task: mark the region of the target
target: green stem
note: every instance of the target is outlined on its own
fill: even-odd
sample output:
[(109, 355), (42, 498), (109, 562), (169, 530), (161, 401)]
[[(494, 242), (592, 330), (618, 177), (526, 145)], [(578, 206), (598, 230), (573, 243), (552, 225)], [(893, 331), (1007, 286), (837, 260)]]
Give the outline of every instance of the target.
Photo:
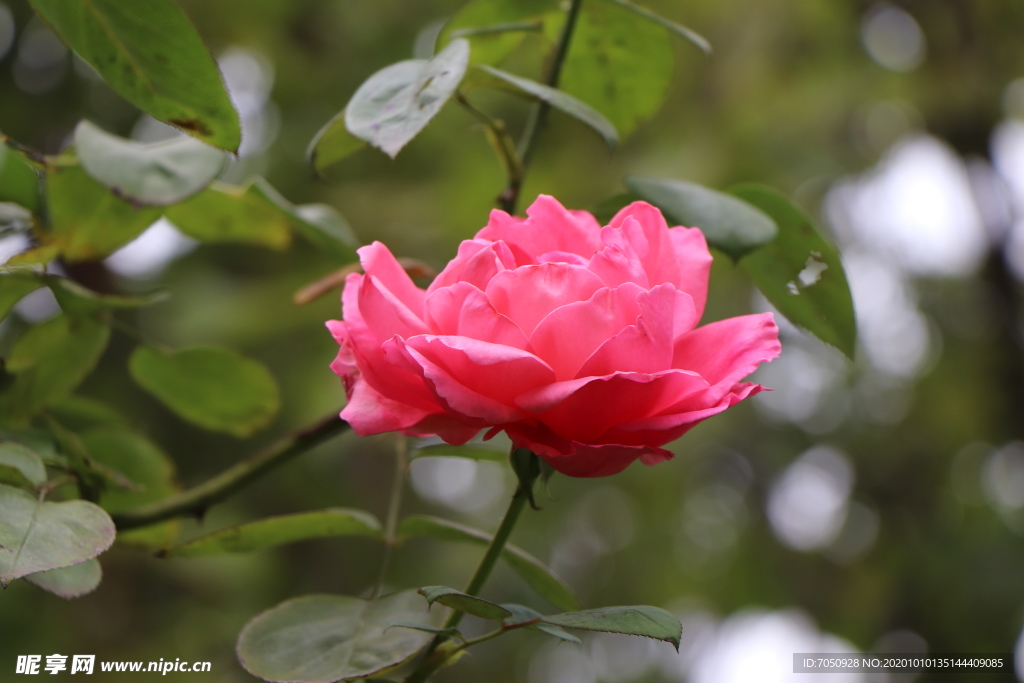
[(123, 530), (151, 525), (174, 517), (188, 514), (201, 515), (212, 505), (221, 501), (275, 467), (341, 433), (348, 429), (348, 424), (335, 414), (317, 423), (292, 434), (239, 462), (213, 478), (193, 488), (159, 502), (111, 515), (118, 529)]
[(407, 450), (407, 439), (403, 434), (397, 434), (395, 467), (384, 534), (384, 548), (377, 579), (370, 600), (374, 600), (380, 595), (391, 560), (396, 542), (396, 534), (406, 470), (408, 465)]
[(498, 154), (507, 176), (507, 189), (499, 196), (498, 201), (499, 207), (511, 213), (515, 206), (508, 203), (510, 198), (518, 194), (525, 170), (521, 162), (514, 142), (509, 135), (503, 122), (492, 118), (472, 105), (463, 93), (457, 91), (455, 95), (456, 101), (485, 126), (492, 146)]
[[(531, 501), (533, 485), (540, 472), (539, 467), (529, 469), (525, 476), (520, 472), (520, 483), (511, 501), (503, 519), (478, 567), (463, 592), (469, 595), (477, 595), (482, 588), (494, 567), (524, 507)], [(453, 653), (448, 653), (442, 658), (433, 656), (438, 647), (447, 640), (446, 636), (437, 635), (428, 647), (415, 670), (406, 678), (404, 683), (424, 683), (444, 662)], [(444, 624), (445, 629), (457, 627), (465, 613), (454, 609)], [(531, 454), (532, 458), (538, 457)]]
[[(571, 42), (583, 0), (571, 0), (564, 25), (553, 57), (544, 79), (547, 85), (554, 88), (558, 85)], [(518, 147), (518, 153), (524, 176), (532, 157), (538, 133), (545, 125), (551, 106), (546, 102), (538, 101), (531, 110)], [(502, 196), (502, 203), (509, 213), (514, 213), (519, 197), (522, 181), (522, 177), (517, 187), (510, 184)]]

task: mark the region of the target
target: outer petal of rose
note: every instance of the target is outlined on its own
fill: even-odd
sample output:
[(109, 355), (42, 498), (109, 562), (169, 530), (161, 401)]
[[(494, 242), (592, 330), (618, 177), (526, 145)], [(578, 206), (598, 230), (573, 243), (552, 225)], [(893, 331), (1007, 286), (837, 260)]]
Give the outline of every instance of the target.
[(505, 316), (498, 313), (491, 304), (486, 295), (474, 285), (467, 282), (460, 282), (433, 292), (427, 297), (426, 316), (428, 327), (437, 335), (461, 336), (525, 350), (528, 345), (528, 340), (518, 326)]
[(750, 374), (762, 363), (778, 357), (782, 350), (772, 312), (724, 319), (698, 328), (678, 338), (675, 343), (673, 362), (673, 367), (697, 372), (713, 386), (709, 402), (716, 403), (730, 391), (737, 382)]
[(526, 416), (513, 402), (516, 396), (540, 386), (551, 383), (554, 379), (554, 372), (536, 356), (518, 349), (461, 337), (423, 335), (403, 341), (399, 337), (384, 346), (390, 360), (395, 352), (400, 352), (417, 367), (440, 400), (454, 412), (483, 420), (492, 425), (515, 421)]
[(425, 291), (418, 288), (411, 279), (386, 246), (378, 241), (357, 250), (365, 273), (376, 278), (381, 283), (382, 287), (391, 293), (400, 301), (418, 318), (422, 318), (425, 299)]
[(655, 415), (689, 395), (705, 391), (709, 385), (704, 379), (694, 373), (672, 370), (657, 374), (619, 373), (603, 377), (593, 377), (554, 383), (526, 393), (517, 399), (517, 404), (562, 437), (586, 443), (601, 443), (606, 432), (622, 422)]
[(446, 412), (440, 412), (428, 415), (411, 427), (401, 430), (406, 434), (412, 436), (428, 436), (437, 435), (447, 443), (454, 445), (463, 445), (478, 434), (482, 426), (465, 419)]
[(374, 276), (367, 275), (362, 278), (358, 294), (358, 310), (366, 327), (380, 344), (396, 335), (408, 337), (429, 332), (421, 317), (425, 307), (421, 306), (419, 315), (412, 311)]
[(605, 285), (600, 278), (585, 268), (563, 263), (549, 263), (538, 265), (521, 267), (515, 270), (498, 273), (489, 283), (486, 290), (487, 297), (497, 311), (511, 319), (527, 336), (531, 336), (540, 321), (555, 309), (579, 301), (585, 301)]
[(507, 245), (503, 242), (493, 242), (485, 240), (464, 240), (459, 247), (458, 254), (428, 287), (428, 295), (439, 289), (461, 281), (469, 282), (482, 290), (496, 273), (503, 270), (516, 268), (516, 259)]
[(592, 215), (587, 212), (566, 210), (555, 198), (541, 194), (526, 211), (528, 219), (518, 219), (498, 210), (492, 211), (488, 226), (477, 233), (476, 238), (494, 241), (502, 240), (508, 244), (519, 259), (521, 253), (529, 256), (530, 260), (518, 264), (535, 263), (538, 256), (557, 251), (573, 253), (588, 258), (600, 248), (599, 225)]
[[(640, 446), (639, 447), (614, 444), (596, 446), (574, 442), (575, 451), (569, 455), (548, 454), (541, 450), (536, 452), (550, 465), (556, 470), (568, 476), (584, 478), (593, 478), (613, 475), (622, 471), (638, 458), (644, 458), (656, 463), (675, 456), (670, 452), (659, 448)], [(524, 442), (523, 447), (531, 448), (529, 444)]]
[(677, 308), (677, 293), (688, 299), (687, 295), (678, 292), (672, 284), (666, 283), (639, 295), (637, 302), (641, 312), (634, 324), (626, 327), (606, 341), (591, 355), (578, 371), (577, 376), (581, 377), (609, 375), (616, 372), (657, 373), (670, 368), (672, 359), (674, 320)]
[(359, 379), (354, 384), (347, 404), (341, 413), (341, 417), (348, 422), (359, 436), (363, 436), (398, 430), (403, 430), (416, 424), (429, 414), (428, 412), (387, 398), (375, 390), (364, 379)]
[(676, 261), (679, 272), (678, 281), (680, 289), (690, 294), (694, 302), (697, 314), (695, 324), (702, 317), (707, 297), (708, 285), (712, 259), (704, 234), (697, 228), (675, 227), (669, 230), (671, 240), (674, 246)]
[(555, 309), (538, 324), (530, 339), (530, 349), (553, 368), (559, 381), (571, 379), (577, 376), (578, 370), (600, 345), (627, 326), (633, 325), (641, 311), (637, 299), (645, 292), (637, 285), (628, 283), (614, 289), (603, 288), (599, 290), (588, 300), (569, 304)]
[(761, 385), (750, 383), (743, 383), (737, 385), (716, 403), (709, 406), (706, 402), (707, 395), (696, 395), (682, 400), (679, 404), (663, 411), (660, 415), (622, 422), (610, 431), (609, 435), (623, 443), (664, 444), (676, 439), (701, 421), (724, 411), (747, 397), (757, 394), (764, 389)]

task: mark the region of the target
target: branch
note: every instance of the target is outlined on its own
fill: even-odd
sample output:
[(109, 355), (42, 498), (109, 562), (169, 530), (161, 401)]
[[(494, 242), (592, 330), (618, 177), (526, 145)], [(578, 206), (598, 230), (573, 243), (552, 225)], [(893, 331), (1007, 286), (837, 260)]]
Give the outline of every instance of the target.
[[(523, 172), (518, 184), (510, 184), (500, 198), (501, 205), (510, 213), (514, 213), (519, 198), (523, 177), (531, 159), (538, 133), (545, 123), (551, 106), (545, 101), (538, 101), (531, 111), (518, 146), (518, 154)], [(583, 0), (571, 0), (565, 23), (549, 68), (546, 74), (545, 83), (552, 88), (557, 87), (569, 49)]]
[(317, 423), (297, 431), (260, 451), (242, 460), (220, 474), (195, 487), (162, 501), (111, 515), (119, 531), (151, 525), (175, 517), (190, 514), (200, 516), (212, 505), (222, 501), (275, 467), (298, 455), (307, 451), (348, 429), (349, 424), (335, 414)]

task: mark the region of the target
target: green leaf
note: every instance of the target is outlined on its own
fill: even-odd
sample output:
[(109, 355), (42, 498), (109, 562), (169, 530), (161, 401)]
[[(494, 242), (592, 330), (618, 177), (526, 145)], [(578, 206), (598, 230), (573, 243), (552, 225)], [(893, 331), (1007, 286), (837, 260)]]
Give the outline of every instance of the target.
[(629, 10), (642, 17), (658, 24), (681, 37), (691, 42), (707, 54), (712, 52), (711, 44), (702, 36), (693, 30), (674, 22), (643, 7), (634, 4), (626, 0), (607, 0), (619, 6)]
[(36, 496), (22, 490), (0, 484), (0, 585), (5, 586), (15, 579), (34, 573), (77, 564), (97, 556), (108, 548), (114, 540), (115, 528), (109, 516), (100, 507), (86, 501), (78, 500), (58, 503), (40, 502)]
[[(80, 436), (82, 446), (92, 459), (132, 482), (132, 488), (107, 486), (103, 492), (99, 502), (106, 511), (112, 514), (169, 498), (181, 490), (176, 480), (176, 471), (172, 460), (146, 437), (120, 426), (101, 426), (84, 432)], [(180, 525), (176, 519), (161, 524), (120, 533), (118, 541), (149, 547), (163, 548), (177, 540)]]
[(755, 185), (742, 185), (730, 190), (733, 194), (770, 216), (778, 226), (778, 235), (773, 241), (743, 258), (740, 263), (764, 295), (789, 321), (813, 334), (823, 341), (835, 347), (852, 360), (855, 350), (857, 330), (852, 297), (838, 250), (824, 239), (810, 218), (787, 198), (771, 188)]
[(99, 321), (89, 318), (62, 315), (29, 328), (16, 342), (7, 360), (6, 370), (15, 376), (13, 382), (0, 393), (0, 415), (7, 414), (30, 415), (56, 403), (69, 394), (94, 368), (106, 346), (109, 338), (109, 326)]
[[(579, 601), (568, 586), (548, 568), (536, 558), (514, 545), (506, 544), (503, 550), (502, 557), (521, 578), (542, 597), (556, 607), (565, 610), (574, 610), (580, 607)], [(404, 518), (397, 529), (399, 542), (415, 537), (419, 537), (484, 546), (491, 544), (492, 536), (482, 531), (440, 518), (422, 515), (415, 515)]]
[(56, 258), (60, 253), (59, 247), (52, 245), (41, 245), (29, 249), (13, 256), (3, 265), (6, 267), (39, 266), (46, 265)]
[[(0, 141), (0, 201), (6, 203), (11, 202), (31, 211), (39, 211), (39, 174), (21, 154)], [(0, 140), (5, 138), (0, 134)]]
[(528, 32), (518, 30), (512, 32), (506, 27), (531, 25), (560, 16), (558, 5), (554, 0), (474, 0), (461, 8), (446, 24), (439, 38), (439, 44), (447, 45), (451, 40), (464, 36), (471, 38), (471, 60), (473, 64), (497, 65), (501, 62), (522, 43)]
[(700, 227), (710, 245), (720, 249), (735, 260), (772, 241), (778, 232), (777, 226), (772, 218), (753, 206), (730, 195), (718, 192), (696, 184), (683, 181), (635, 176), (628, 176), (625, 181), (628, 188), (640, 198), (658, 207), (670, 221), (689, 227)]
[(111, 310), (142, 307), (166, 300), (169, 295), (165, 292), (158, 292), (148, 295), (129, 296), (109, 295), (102, 295), (92, 291), (69, 279), (57, 276), (49, 275), (42, 278), (53, 293), (55, 298), (63, 311), (71, 315), (93, 315)]
[(482, 66), (481, 69), (499, 79), (575, 118), (589, 126), (599, 134), (610, 149), (614, 149), (618, 143), (618, 134), (613, 124), (600, 113), (588, 105), (566, 93), (538, 82), (522, 78), (506, 72), (487, 66)]
[(155, 118), (222, 149), (237, 152), (241, 139), (240, 123), (213, 58), (185, 14), (173, 0), (75, 0), (31, 0), (31, 5), (67, 45), (92, 66), (117, 93)]
[(425, 626), (417, 624), (396, 623), (389, 626), (388, 628), (407, 628), (430, 633), (448, 638), (456, 638), (464, 642), (465, 638), (458, 628), (453, 627), (448, 628)]
[(502, 621), (513, 614), (499, 605), (445, 586), (429, 586), (420, 588), (418, 592), (426, 598), (430, 606), (437, 602), (468, 614), (489, 620)]
[(542, 622), (543, 615), (532, 608), (516, 604), (505, 604), (501, 606), (513, 614), (504, 620), (505, 627), (513, 628), (528, 624), (525, 628), (545, 633), (567, 642), (578, 644), (582, 642), (579, 638), (569, 633), (560, 627)]
[(268, 425), (281, 406), (275, 379), (262, 364), (229, 349), (217, 347), (196, 347), (179, 351), (163, 351), (144, 345), (138, 347), (129, 359), (129, 369), (136, 382), (163, 402), (181, 417), (203, 428), (245, 437)]
[(75, 565), (30, 574), (24, 577), (29, 582), (49, 592), (66, 599), (76, 598), (91, 592), (97, 588), (102, 578), (102, 569), (97, 559), (90, 559)]
[(288, 246), (291, 240), (290, 228), (292, 223), (276, 204), (269, 199), (259, 185), (255, 182), (243, 188), (217, 183), (192, 198), (168, 208), (164, 214), (181, 232), (204, 243), (248, 243), (279, 250)]
[(49, 412), (61, 425), (75, 432), (80, 432), (97, 427), (127, 427), (128, 423), (126, 418), (109, 405), (89, 397), (78, 395), (71, 395), (52, 406)]
[(27, 295), (40, 288), (43, 284), (39, 276), (32, 272), (17, 271), (13, 272), (0, 272), (0, 319), (6, 318), (17, 303)]
[(682, 626), (678, 619), (670, 613), (662, 609), (649, 606), (617, 606), (552, 615), (543, 617), (545, 623), (568, 628), (642, 636), (671, 643), (678, 650), (681, 636)]
[(496, 439), (489, 441), (479, 441), (475, 440), (460, 446), (449, 445), (438, 437), (425, 437), (416, 440), (412, 445), (411, 454), (412, 458), (425, 457), (460, 457), (480, 461), (498, 462), (503, 463), (508, 461), (509, 449), (509, 444), (506, 439)]
[(619, 6), (602, 2), (585, 2), (581, 10), (559, 84), (561, 89), (598, 110), (610, 120), (623, 139), (633, 132), (640, 123), (650, 118), (662, 105), (672, 80), (674, 57), (668, 32), (662, 27)]
[(227, 165), (227, 154), (190, 137), (182, 137), (152, 144), (143, 144), (108, 133), (88, 121), (82, 120), (75, 129), (74, 144), (80, 163), (89, 175), (122, 198), (136, 205), (153, 205), (164, 206), (178, 203), (202, 190), (223, 172)]
[(287, 219), (292, 228), (316, 247), (331, 254), (338, 261), (348, 263), (359, 259), (355, 251), (360, 242), (344, 218), (331, 206), (324, 204), (311, 204), (295, 206), (276, 191), (268, 182), (258, 177), (253, 183), (250, 191), (260, 196), (275, 206), (279, 213)]
[(199, 557), (256, 551), (281, 545), (310, 539), (340, 536), (360, 536), (378, 539), (382, 538), (382, 525), (372, 514), (356, 509), (333, 508), (324, 510), (272, 517), (209, 533), (183, 544), (167, 550), (161, 555), (167, 557)]
[(80, 166), (66, 166), (55, 170), (47, 175), (46, 191), (50, 213), (50, 228), (39, 236), (45, 244), (58, 246), (65, 260), (73, 262), (103, 259), (135, 238), (161, 217), (161, 209), (153, 207), (137, 207), (119, 198), (90, 177)]
[(457, 88), (465, 73), (468, 64), (470, 48), (467, 39), (456, 39), (431, 60), (408, 60), (391, 65), (375, 73), (358, 88), (345, 109), (345, 124), (352, 134), (378, 148), (393, 158), (414, 137), (419, 133), (440, 110)]
[(0, 482), (13, 484), (16, 477), (10, 477), (11, 472), (7, 472), (8, 477), (5, 482), (4, 470), (12, 470), (24, 481), (17, 484), (22, 488), (25, 483), (34, 488), (44, 484), (48, 479), (42, 458), (26, 446), (8, 441), (0, 441), (0, 467), (5, 469), (0, 471)]
[(249, 673), (269, 681), (285, 683), (326, 683), (344, 679), (365, 678), (406, 661), (429, 643), (433, 635), (408, 628), (388, 628), (395, 623), (418, 624), (428, 627), (438, 625), (440, 612), (432, 614), (424, 609), (421, 597), (412, 589), (369, 601), (347, 596), (313, 595), (289, 600), (257, 616), (246, 625), (238, 638), (237, 651), (240, 662)]
[(348, 156), (366, 146), (367, 142), (351, 134), (345, 124), (345, 109), (343, 109), (319, 130), (307, 148), (307, 158), (308, 162), (314, 170), (321, 174)]

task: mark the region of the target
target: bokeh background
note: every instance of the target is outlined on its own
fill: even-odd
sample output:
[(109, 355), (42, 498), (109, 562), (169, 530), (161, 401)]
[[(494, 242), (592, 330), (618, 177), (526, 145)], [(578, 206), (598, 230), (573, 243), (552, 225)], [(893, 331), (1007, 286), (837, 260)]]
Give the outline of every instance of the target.
[[(512, 538), (568, 579), (586, 605), (655, 604), (677, 612), (686, 627), (679, 656), (665, 643), (611, 636), (589, 637), (581, 647), (551, 645), (539, 634), (517, 633), (479, 648), (437, 680), (550, 683), (813, 681), (883, 681), (883, 677), (792, 674), (792, 652), (1015, 652), (1024, 676), (1024, 350), (1024, 6), (1014, 0), (912, 0), (896, 3), (837, 0), (646, 0), (645, 5), (706, 35), (716, 48), (709, 58), (682, 41), (676, 45), (675, 78), (665, 107), (611, 156), (589, 130), (555, 113), (543, 134), (523, 198), (549, 192), (572, 208), (591, 208), (620, 191), (625, 173), (678, 177), (722, 188), (743, 180), (770, 183), (802, 203), (841, 248), (857, 309), (861, 338), (855, 363), (782, 322), (784, 354), (755, 377), (774, 389), (702, 424), (674, 445), (674, 461), (601, 480), (552, 479), (540, 511), (527, 514)], [(245, 142), (228, 180), (264, 175), (294, 203), (325, 201), (342, 211), (362, 241), (383, 240), (397, 255), (416, 256), (440, 268), (485, 221), (504, 180), (478, 124), (458, 108), (448, 108), (395, 161), (368, 149), (338, 165), (327, 180), (314, 178), (303, 158), (309, 140), (371, 72), (410, 55), (420, 32), (458, 11), (462, 0), (181, 0), (218, 59), (244, 124)], [(303, 243), (281, 252), (241, 246), (199, 247), (162, 222), (104, 263), (111, 286), (128, 291), (166, 287), (174, 297), (138, 314), (137, 326), (167, 344), (222, 343), (267, 362), (282, 386), (284, 408), (271, 429), (247, 441), (207, 434), (181, 421), (132, 384), (124, 365), (133, 340), (117, 336), (83, 392), (118, 407), (175, 458), (182, 483), (195, 484), (271, 439), (340, 408), (345, 395), (327, 366), (336, 350), (322, 322), (339, 314), (336, 293), (299, 308), (292, 293), (337, 266)], [(253, 680), (234, 660), (234, 637), (249, 618), (287, 598), (319, 591), (363, 595), (373, 582), (380, 550), (362, 540), (320, 540), (222, 560), (163, 560), (120, 546), (101, 557), (106, 579), (95, 593), (68, 603), (19, 580), (0, 595), (0, 679), (10, 680), (17, 654), (95, 654), (102, 660), (210, 660), (211, 674), (169, 674), (165, 680), (235, 682)], [(167, 131), (123, 101), (72, 57), (21, 0), (0, 2), (0, 131), (50, 154), (61, 150), (81, 117), (138, 140), (158, 140)], [(335, 506), (363, 507), (384, 517), (395, 439), (344, 436), (297, 459), (182, 529), (186, 536), (269, 515)], [(498, 464), (435, 457), (414, 462), (405, 507), (493, 529), (514, 486), (512, 474)], [(419, 540), (399, 550), (388, 585), (464, 584), (480, 554), (476, 550)], [(725, 256), (717, 254), (706, 321), (769, 307)], [(511, 572), (500, 570), (486, 588), (488, 597), (546, 608)], [(20, 304), (17, 315), (34, 322), (55, 314), (54, 303), (39, 292)], [(484, 100), (518, 131), (527, 107), (510, 97)], [(921, 674), (916, 680), (983, 680), (974, 672)], [(0, 242), (5, 255), (24, 246), (9, 237)]]

